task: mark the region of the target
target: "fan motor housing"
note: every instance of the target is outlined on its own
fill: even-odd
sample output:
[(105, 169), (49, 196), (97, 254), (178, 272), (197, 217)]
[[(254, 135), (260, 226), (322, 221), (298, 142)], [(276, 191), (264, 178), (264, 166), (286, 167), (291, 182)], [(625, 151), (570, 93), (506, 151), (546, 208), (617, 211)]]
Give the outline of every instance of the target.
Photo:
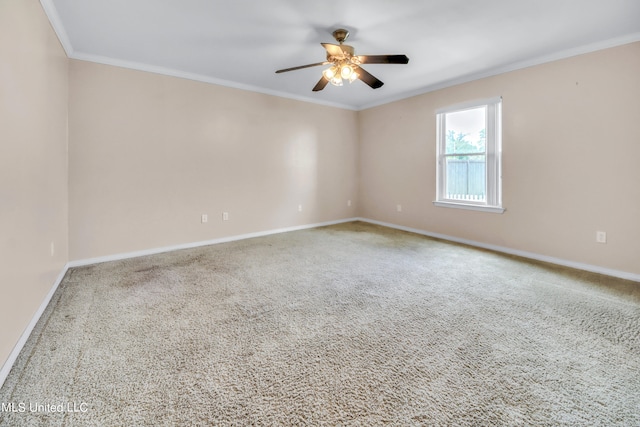
[(346, 59), (350, 59), (355, 56), (354, 55), (354, 49), (352, 46), (346, 45), (339, 45), (342, 50), (342, 55), (333, 55), (329, 53), (327, 53), (327, 61), (332, 62), (333, 62)]
[(349, 35), (349, 31), (341, 28), (339, 29), (334, 30), (332, 34), (336, 40), (340, 43), (342, 43), (347, 39)]

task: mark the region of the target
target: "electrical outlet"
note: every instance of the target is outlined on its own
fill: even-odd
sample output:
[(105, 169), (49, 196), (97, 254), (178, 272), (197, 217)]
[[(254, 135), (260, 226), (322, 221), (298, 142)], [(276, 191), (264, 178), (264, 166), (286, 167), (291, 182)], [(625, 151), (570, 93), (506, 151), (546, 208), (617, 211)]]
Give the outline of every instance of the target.
[(51, 256), (54, 256), (55, 254), (55, 246), (53, 240), (50, 245), (50, 250)]
[(298, 211), (301, 212), (302, 212), (302, 206), (300, 203), (298, 206)]
[(206, 214), (202, 214), (201, 217), (201, 222), (203, 223), (207, 223), (208, 221), (208, 215)]
[(347, 201), (347, 205), (349, 208), (352, 204), (352, 201), (350, 200)]
[(229, 220), (229, 216), (228, 212), (223, 212), (222, 217), (223, 221), (227, 221)]
[(597, 231), (596, 234), (596, 242), (601, 243), (606, 243), (607, 238), (606, 236), (606, 232), (602, 231)]
[(397, 212), (402, 212), (402, 205), (398, 204), (396, 208), (397, 208)]

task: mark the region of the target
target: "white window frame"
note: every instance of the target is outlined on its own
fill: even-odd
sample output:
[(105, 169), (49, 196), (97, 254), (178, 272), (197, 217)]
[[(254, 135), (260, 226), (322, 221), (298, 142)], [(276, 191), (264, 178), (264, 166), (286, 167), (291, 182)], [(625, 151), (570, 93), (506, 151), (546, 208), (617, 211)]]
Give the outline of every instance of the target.
[[(471, 101), (446, 107), (436, 110), (437, 132), (436, 199), (433, 204), (439, 207), (457, 208), (496, 213), (502, 213), (506, 210), (502, 207), (502, 127), (502, 97), (493, 98)], [(472, 201), (446, 198), (446, 190), (446, 114), (472, 109), (486, 107), (486, 142), (485, 146), (486, 176), (486, 201)]]

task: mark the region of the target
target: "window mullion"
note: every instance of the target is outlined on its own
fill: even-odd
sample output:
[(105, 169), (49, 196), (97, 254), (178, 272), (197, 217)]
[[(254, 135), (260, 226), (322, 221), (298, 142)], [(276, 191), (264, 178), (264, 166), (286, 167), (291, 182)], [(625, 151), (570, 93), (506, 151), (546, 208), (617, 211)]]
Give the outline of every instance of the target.
[(487, 154), (486, 151), (481, 152), (461, 153), (449, 153), (442, 155), (445, 157), (452, 157), (471, 156), (483, 156)]

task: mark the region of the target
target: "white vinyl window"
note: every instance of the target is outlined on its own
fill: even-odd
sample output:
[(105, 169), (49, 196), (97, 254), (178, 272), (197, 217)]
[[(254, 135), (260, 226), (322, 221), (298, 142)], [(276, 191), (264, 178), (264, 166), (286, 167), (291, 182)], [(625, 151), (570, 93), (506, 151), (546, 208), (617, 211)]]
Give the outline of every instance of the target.
[(451, 207), (501, 213), (504, 211), (501, 198), (501, 97), (485, 100), (480, 100), (436, 110), (437, 126), (437, 197), (433, 204), (442, 207)]

